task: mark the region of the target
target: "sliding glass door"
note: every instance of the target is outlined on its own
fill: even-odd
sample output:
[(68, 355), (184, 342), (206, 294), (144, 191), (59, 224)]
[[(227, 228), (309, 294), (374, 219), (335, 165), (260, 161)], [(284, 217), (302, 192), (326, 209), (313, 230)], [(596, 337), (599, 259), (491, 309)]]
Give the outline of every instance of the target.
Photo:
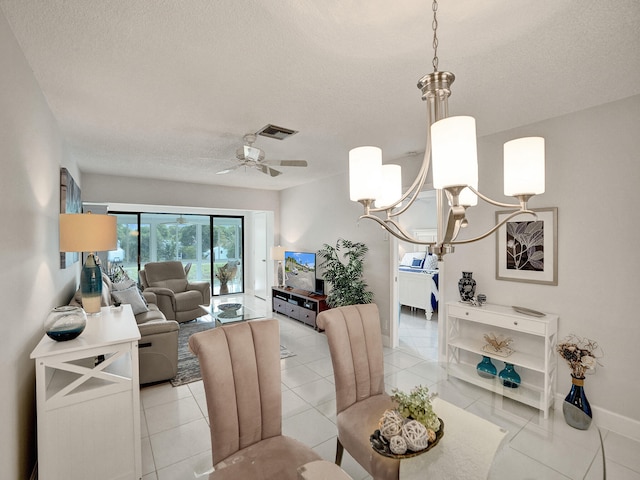
[(233, 217), (213, 216), (213, 250), (210, 256), (214, 265), (214, 274), (213, 290), (214, 294), (239, 293), (244, 292), (243, 266), (243, 217)]
[[(214, 295), (229, 293), (240, 293), (244, 292), (243, 267), (243, 218), (201, 215), (157, 213), (111, 213), (117, 217), (118, 231), (118, 249), (108, 254), (110, 269), (121, 265), (132, 279), (137, 279), (139, 270), (148, 262), (171, 261), (181, 261), (188, 273), (188, 278), (192, 281), (207, 281), (213, 286), (212, 291)], [(221, 277), (227, 282), (220, 282)]]

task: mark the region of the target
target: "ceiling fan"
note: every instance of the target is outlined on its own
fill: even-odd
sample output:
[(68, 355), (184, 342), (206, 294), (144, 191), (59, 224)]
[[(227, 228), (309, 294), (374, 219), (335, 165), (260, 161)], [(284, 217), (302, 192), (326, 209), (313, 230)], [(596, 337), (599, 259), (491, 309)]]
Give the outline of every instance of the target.
[(166, 222), (162, 222), (159, 224), (168, 225), (183, 225), (189, 222), (188, 221), (188, 220), (184, 218), (182, 214), (180, 214), (175, 220)]
[(241, 167), (254, 168), (263, 173), (275, 177), (284, 173), (271, 167), (273, 166), (294, 167), (307, 167), (307, 160), (275, 160), (265, 161), (265, 153), (262, 149), (252, 146), (256, 139), (256, 134), (247, 134), (243, 136), (244, 145), (236, 150), (236, 157), (239, 163), (231, 167), (215, 172), (220, 175), (229, 173)]

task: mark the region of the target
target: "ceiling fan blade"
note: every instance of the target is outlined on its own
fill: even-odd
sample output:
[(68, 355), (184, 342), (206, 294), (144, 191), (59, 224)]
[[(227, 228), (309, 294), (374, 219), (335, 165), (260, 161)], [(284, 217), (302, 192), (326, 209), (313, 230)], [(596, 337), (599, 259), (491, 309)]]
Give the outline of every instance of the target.
[(283, 173), (277, 170), (272, 168), (271, 168), (267, 165), (263, 163), (258, 163), (260, 164), (256, 164), (256, 168), (263, 173), (270, 175), (271, 177), (275, 177), (280, 175)]
[(306, 167), (309, 165), (308, 164), (306, 160), (271, 160), (270, 159), (269, 164), (273, 165), (289, 167)]
[(243, 166), (243, 164), (239, 164), (216, 172), (216, 175), (221, 175), (226, 174)]

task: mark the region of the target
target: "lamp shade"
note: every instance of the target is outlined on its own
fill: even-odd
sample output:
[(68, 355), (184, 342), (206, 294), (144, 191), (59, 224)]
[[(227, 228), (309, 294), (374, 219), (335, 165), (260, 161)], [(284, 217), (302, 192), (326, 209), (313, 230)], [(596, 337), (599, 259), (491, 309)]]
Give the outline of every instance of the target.
[(391, 205), (397, 201), (402, 195), (402, 185), (401, 166), (393, 164), (386, 164), (381, 166), (380, 190), (375, 202), (375, 207), (382, 207)]
[(372, 146), (362, 146), (350, 150), (349, 155), (349, 168), (350, 198), (352, 201), (369, 200), (374, 200), (380, 195), (380, 185), (382, 161), (382, 152), (380, 148)]
[(545, 142), (543, 137), (526, 137), (525, 138), (515, 139), (504, 144), (504, 194), (507, 196), (528, 195), (532, 195), (544, 193), (545, 189)]
[(272, 260), (279, 261), (283, 261), (284, 259), (285, 251), (284, 247), (280, 246), (275, 246), (271, 247), (271, 256)]
[(477, 185), (478, 173), (475, 118), (467, 116), (457, 116), (443, 119), (436, 122), (431, 126), (431, 139), (433, 166), (433, 180), (434, 188), (441, 189), (453, 186), (468, 185)]
[(114, 250), (117, 246), (117, 231), (116, 224), (117, 220), (115, 216), (88, 213), (84, 214), (60, 214), (59, 219), (60, 252), (97, 252)]

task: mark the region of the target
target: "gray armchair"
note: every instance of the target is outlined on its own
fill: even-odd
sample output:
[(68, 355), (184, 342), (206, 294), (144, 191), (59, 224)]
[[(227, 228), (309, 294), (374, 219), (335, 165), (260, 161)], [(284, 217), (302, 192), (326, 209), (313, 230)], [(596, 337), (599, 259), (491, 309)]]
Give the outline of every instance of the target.
[(211, 296), (210, 284), (206, 282), (189, 282), (182, 263), (178, 261), (170, 261), (168, 262), (151, 262), (146, 264), (144, 269), (139, 271), (141, 284), (145, 292), (150, 292), (155, 294), (157, 298), (157, 305), (167, 319), (183, 323), (194, 319), (206, 313), (200, 306), (209, 304)]

